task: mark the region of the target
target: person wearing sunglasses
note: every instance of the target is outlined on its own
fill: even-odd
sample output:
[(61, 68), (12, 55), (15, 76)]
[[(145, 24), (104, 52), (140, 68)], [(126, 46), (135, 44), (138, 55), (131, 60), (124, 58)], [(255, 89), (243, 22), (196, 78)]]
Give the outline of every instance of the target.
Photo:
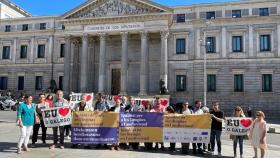
[(254, 157), (252, 158), (258, 158), (258, 148), (260, 148), (261, 152), (261, 158), (264, 158), (265, 154), (265, 150), (267, 149), (266, 136), (266, 129), (267, 125), (265, 119), (264, 121), (265, 115), (262, 111), (257, 111), (255, 117), (256, 115), (256, 118), (253, 123), (253, 126), (250, 132), (250, 138), (252, 142), (252, 145), (254, 149)]
[[(237, 156), (236, 152), (237, 154), (236, 148), (237, 150), (237, 143), (239, 143), (240, 154), (240, 158), (244, 157), (243, 156), (243, 144), (244, 136), (230, 135), (230, 139), (234, 140), (233, 141), (234, 157), (234, 158), (238, 157)], [(234, 110), (233, 117), (245, 117), (244, 113), (241, 107), (242, 106), (236, 106)]]

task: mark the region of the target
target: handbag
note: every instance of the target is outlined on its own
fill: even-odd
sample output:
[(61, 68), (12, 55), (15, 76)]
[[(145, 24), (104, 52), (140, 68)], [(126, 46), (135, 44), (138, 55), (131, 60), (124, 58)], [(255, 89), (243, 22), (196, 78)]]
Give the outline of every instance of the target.
[(36, 111), (35, 114), (35, 124), (40, 124), (40, 118), (38, 114), (37, 113)]

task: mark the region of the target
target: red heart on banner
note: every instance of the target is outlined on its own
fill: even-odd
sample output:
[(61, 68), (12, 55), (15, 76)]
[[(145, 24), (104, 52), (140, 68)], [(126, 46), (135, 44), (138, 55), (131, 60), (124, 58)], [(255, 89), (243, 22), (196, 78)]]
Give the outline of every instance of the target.
[(149, 101), (147, 100), (143, 100), (142, 99), (141, 104), (146, 107), (149, 103)]
[(60, 108), (59, 111), (58, 111), (60, 115), (64, 117), (67, 116), (70, 110), (69, 108)]
[(164, 106), (167, 106), (168, 102), (168, 100), (164, 99), (162, 100), (160, 100), (160, 104)]
[(252, 124), (252, 120), (250, 119), (242, 119), (240, 122), (242, 126), (246, 128), (250, 126)]
[(86, 102), (90, 101), (92, 97), (90, 96), (92, 95), (87, 95), (86, 98)]
[(119, 99), (121, 98), (118, 96), (114, 96), (113, 98), (116, 103), (116, 100)]

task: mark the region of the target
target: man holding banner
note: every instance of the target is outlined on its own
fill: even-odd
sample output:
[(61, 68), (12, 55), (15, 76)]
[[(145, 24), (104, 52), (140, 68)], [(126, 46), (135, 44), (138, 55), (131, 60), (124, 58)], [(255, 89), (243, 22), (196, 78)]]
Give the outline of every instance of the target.
[[(60, 136), (60, 148), (63, 149), (64, 149), (64, 126), (60, 126), (56, 127), (53, 127), (53, 140), (54, 142), (50, 147), (51, 150), (54, 150), (57, 144), (58, 140), (58, 130), (59, 128)], [(53, 106), (54, 108), (65, 107), (69, 107), (68, 101), (67, 100), (63, 98), (63, 91), (59, 90), (58, 92), (57, 90), (56, 97), (57, 97), (55, 101), (54, 102)]]

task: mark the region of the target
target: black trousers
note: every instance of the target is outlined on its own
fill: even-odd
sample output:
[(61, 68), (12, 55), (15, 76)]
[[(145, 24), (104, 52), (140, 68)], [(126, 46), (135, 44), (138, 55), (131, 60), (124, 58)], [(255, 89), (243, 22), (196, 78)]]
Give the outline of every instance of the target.
[(42, 141), (45, 142), (46, 140), (46, 135), (47, 129), (44, 124), (43, 120), (40, 120), (40, 124), (35, 124), (33, 128), (32, 143), (36, 143), (38, 138), (38, 133), (41, 126), (42, 132)]
[(195, 152), (198, 150), (198, 151), (202, 151), (202, 143), (192, 143), (194, 153)]
[(53, 127), (53, 136), (54, 144), (56, 145), (58, 141), (58, 130), (59, 128), (60, 138), (60, 144), (62, 144), (63, 146), (64, 142), (64, 130), (65, 132), (64, 126), (61, 126), (57, 127)]
[(66, 125), (65, 127), (64, 125), (65, 130), (66, 134), (65, 132), (66, 136), (70, 136), (70, 133), (71, 125)]

